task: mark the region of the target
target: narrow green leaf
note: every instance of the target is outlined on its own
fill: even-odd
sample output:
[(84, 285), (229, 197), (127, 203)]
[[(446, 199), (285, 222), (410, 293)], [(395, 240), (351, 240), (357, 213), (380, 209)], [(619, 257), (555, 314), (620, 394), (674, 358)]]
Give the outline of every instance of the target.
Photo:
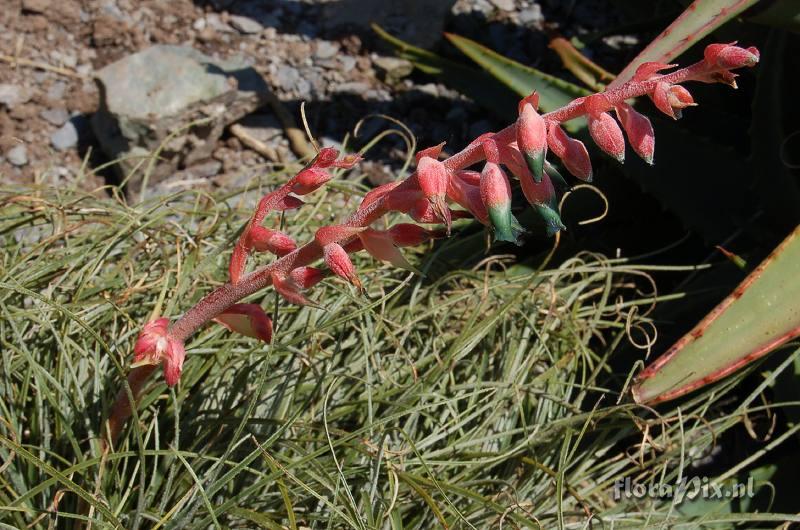
[(640, 403), (655, 403), (673, 399), (726, 376), (755, 360), (782, 344), (800, 335), (800, 283), (796, 278), (800, 254), (800, 225), (741, 284), (691, 331), (683, 337), (662, 356), (642, 372), (632, 390), (634, 399)]

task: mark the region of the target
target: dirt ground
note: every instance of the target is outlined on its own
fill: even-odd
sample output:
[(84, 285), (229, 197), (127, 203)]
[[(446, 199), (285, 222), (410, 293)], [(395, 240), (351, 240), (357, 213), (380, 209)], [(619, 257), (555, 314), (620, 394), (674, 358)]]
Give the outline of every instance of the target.
[[(399, 118), (412, 128), (422, 146), (446, 140), (455, 148), (477, 135), (502, 125), (484, 111), (455, 92), (418, 73), (409, 75), (369, 28), (367, 18), (376, 19), (389, 30), (417, 44), (455, 55), (440, 44), (442, 29), (472, 37), (513, 58), (551, 71), (560, 69), (556, 56), (546, 48), (546, 29), (579, 36), (614, 21), (614, 15), (604, 1), (573, 2), (512, 0), (451, 0), (423, 2), (415, 12), (411, 2), (347, 0), (312, 1), (290, 0), (171, 0), (0, 0), (0, 183), (70, 182), (87, 173), (80, 168), (104, 163), (87, 118), (99, 107), (99, 93), (92, 74), (107, 64), (156, 43), (188, 44), (214, 57), (244, 56), (252, 63), (293, 116), (298, 116), (300, 101), (306, 101), (312, 128), (325, 144), (338, 144), (363, 115), (383, 112)], [(217, 184), (232, 183), (231, 176), (265, 163), (264, 158), (227, 134), (201, 169), (202, 176)], [(251, 124), (255, 134), (287, 158), (293, 157), (287, 137), (267, 108)], [(621, 62), (635, 53), (635, 38), (606, 38), (600, 52), (608, 63)], [(400, 143), (382, 153), (383, 160), (367, 163), (364, 169), (375, 183), (390, 178), (392, 160), (403, 157)], [(91, 189), (104, 183), (104, 177), (90, 172), (79, 184)]]

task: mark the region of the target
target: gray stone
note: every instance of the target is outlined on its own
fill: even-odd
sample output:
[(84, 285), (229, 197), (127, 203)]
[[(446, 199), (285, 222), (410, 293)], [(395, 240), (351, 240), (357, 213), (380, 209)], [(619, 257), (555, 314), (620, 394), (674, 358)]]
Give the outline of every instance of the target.
[(24, 144), (20, 144), (13, 147), (7, 151), (5, 156), (9, 163), (15, 166), (23, 166), (27, 164), (28, 160), (26, 147)]
[(4, 83), (5, 84), (0, 84), (0, 104), (4, 105), (9, 109), (14, 107), (19, 104), (26, 102), (29, 98), (29, 94), (21, 87), (17, 85)]
[[(172, 173), (179, 167), (187, 167), (210, 156), (226, 126), (237, 121), (265, 103), (269, 89), (263, 79), (254, 69), (241, 59), (221, 60), (213, 59), (188, 46), (158, 45), (126, 57), (95, 72), (101, 95), (100, 109), (92, 116), (92, 127), (104, 151), (113, 159), (148, 155), (160, 147), (160, 159), (149, 179), (154, 184)], [(140, 160), (120, 161), (118, 169), (124, 176), (136, 167)], [(138, 190), (139, 175), (134, 175), (130, 181), (132, 191)]]
[(69, 118), (69, 114), (66, 109), (60, 108), (52, 108), (40, 111), (40, 116), (46, 121), (54, 125), (59, 126), (63, 125)]
[(257, 21), (248, 17), (237, 15), (233, 15), (229, 18), (229, 22), (232, 27), (244, 34), (258, 34), (263, 30), (263, 26)]
[(329, 59), (335, 56), (339, 49), (338, 43), (327, 41), (321, 40), (316, 43), (316, 49), (314, 55), (315, 59)]
[(275, 115), (271, 114), (254, 113), (244, 117), (238, 123), (248, 134), (261, 142), (268, 143), (281, 136), (283, 132), (282, 125)]
[(60, 151), (63, 151), (77, 146), (79, 138), (78, 130), (72, 121), (68, 121), (50, 135), (51, 142), (54, 148)]

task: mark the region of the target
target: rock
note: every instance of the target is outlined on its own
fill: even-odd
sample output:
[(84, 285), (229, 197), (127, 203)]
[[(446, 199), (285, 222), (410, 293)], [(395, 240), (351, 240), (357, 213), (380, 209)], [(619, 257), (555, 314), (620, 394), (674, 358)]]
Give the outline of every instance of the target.
[(519, 13), (519, 21), (524, 25), (540, 25), (544, 22), (544, 18), (539, 4), (533, 4), (531, 7), (523, 10)]
[(69, 114), (66, 109), (60, 108), (54, 108), (50, 109), (46, 109), (41, 111), (39, 115), (46, 121), (54, 125), (59, 126), (63, 125), (69, 118)]
[(6, 152), (5, 156), (9, 163), (15, 166), (23, 166), (28, 163), (27, 150), (25, 144), (19, 144), (12, 148)]
[[(242, 59), (219, 60), (211, 58), (188, 46), (156, 45), (111, 64), (95, 73), (101, 96), (100, 109), (92, 116), (92, 127), (104, 151), (111, 159), (147, 155), (158, 148), (172, 135), (162, 149), (161, 159), (150, 176), (150, 182), (154, 184), (176, 171), (177, 167), (190, 167), (194, 162), (209, 158), (226, 126), (237, 121), (265, 103), (269, 89), (261, 76)], [(118, 170), (125, 175), (141, 162), (134, 159), (120, 161)], [(141, 174), (133, 176), (130, 183), (135, 192)]]
[(29, 95), (23, 90), (23, 88), (17, 85), (4, 83), (5, 84), (0, 84), (0, 103), (10, 109), (21, 103), (25, 103), (29, 99)]
[(340, 56), (340, 61), (342, 72), (346, 73), (350, 71), (355, 67), (357, 62), (356, 58), (346, 55)]
[(229, 22), (232, 27), (244, 34), (258, 34), (263, 30), (263, 26), (257, 21), (248, 17), (237, 15), (233, 15), (229, 18)]
[(515, 4), (514, 0), (490, 0), (493, 5), (499, 9), (505, 11), (513, 11), (515, 8)]
[(336, 88), (336, 92), (342, 93), (346, 93), (363, 94), (371, 88), (369, 84), (364, 82), (347, 82), (339, 84)]
[(50, 6), (50, 0), (23, 0), (22, 4), (22, 8), (23, 12), (32, 13), (43, 14), (47, 12)]
[(332, 58), (336, 55), (340, 48), (339, 44), (328, 41), (321, 40), (317, 42), (316, 49), (314, 55), (315, 59), (319, 59), (323, 60)]
[(277, 85), (283, 90), (287, 92), (293, 91), (301, 81), (301, 77), (299, 71), (295, 68), (287, 64), (281, 64), (277, 69), (274, 78)]
[(244, 129), (247, 134), (260, 141), (265, 143), (269, 143), (275, 139), (281, 136), (283, 132), (283, 128), (277, 117), (272, 114), (255, 113), (244, 117), (238, 123)]
[(46, 94), (46, 99), (51, 101), (56, 102), (63, 100), (67, 87), (66, 83), (62, 81), (56, 81), (51, 85)]
[(79, 138), (78, 130), (72, 121), (68, 121), (61, 126), (61, 127), (51, 134), (50, 140), (54, 148), (60, 151), (63, 151), (77, 146)]
[(323, 5), (323, 13), (321, 19), (327, 30), (332, 30), (344, 26), (350, 26), (367, 33), (371, 32), (370, 23), (377, 23), (394, 36), (423, 48), (430, 48), (440, 40), (446, 19), (456, 0), (340, 0), (335, 2), (328, 2)]
[(401, 58), (393, 57), (378, 57), (373, 60), (373, 65), (384, 74), (384, 79), (387, 83), (392, 84), (411, 74), (414, 68), (413, 64), (409, 61)]

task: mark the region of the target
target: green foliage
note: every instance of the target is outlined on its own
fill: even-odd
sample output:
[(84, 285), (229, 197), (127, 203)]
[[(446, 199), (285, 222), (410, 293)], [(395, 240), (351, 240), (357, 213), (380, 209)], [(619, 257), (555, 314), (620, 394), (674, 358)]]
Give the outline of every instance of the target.
[[(227, 254), (244, 217), (271, 180), (223, 196), (191, 191), (150, 198), (138, 207), (61, 187), (0, 191), (0, 340), (3, 376), (0, 385), (0, 522), (15, 528), (68, 527), (85, 512), (97, 528), (429, 528), (545, 527), (585, 527), (588, 515), (621, 529), (658, 525), (697, 527), (701, 521), (716, 521), (716, 527), (731, 527), (737, 521), (798, 521), (795, 515), (738, 512), (730, 506), (686, 516), (673, 509), (668, 499), (612, 499), (613, 481), (627, 477), (643, 483), (672, 483), (726, 431), (740, 424), (762, 389), (757, 389), (732, 413), (721, 406), (739, 376), (655, 417), (635, 404), (614, 404), (624, 386), (625, 374), (613, 375), (609, 357), (638, 320), (629, 312), (649, 307), (654, 298), (638, 296), (633, 279), (647, 269), (593, 255), (580, 255), (548, 270), (504, 269), (499, 257), (486, 260), (479, 268), (418, 277), (362, 260), (367, 297), (361, 297), (339, 280), (328, 280), (314, 293), (324, 309), (287, 307), (277, 302), (275, 338), (271, 346), (228, 334), (221, 326), (208, 326), (192, 339), (181, 384), (169, 391), (159, 377), (146, 389), (142, 405), (116, 448), (104, 458), (98, 454), (97, 439), (103, 417), (128, 369), (133, 341), (141, 323), (156, 313), (175, 317), (226, 277)], [(314, 227), (335, 217), (359, 190), (346, 181), (317, 196), (314, 210), (285, 225), (300, 241), (312, 234)], [(269, 291), (250, 300), (272, 309), (277, 301)], [(721, 481), (734, 477), (739, 463), (717, 475)], [(83, 513), (80, 500), (92, 507)]]

